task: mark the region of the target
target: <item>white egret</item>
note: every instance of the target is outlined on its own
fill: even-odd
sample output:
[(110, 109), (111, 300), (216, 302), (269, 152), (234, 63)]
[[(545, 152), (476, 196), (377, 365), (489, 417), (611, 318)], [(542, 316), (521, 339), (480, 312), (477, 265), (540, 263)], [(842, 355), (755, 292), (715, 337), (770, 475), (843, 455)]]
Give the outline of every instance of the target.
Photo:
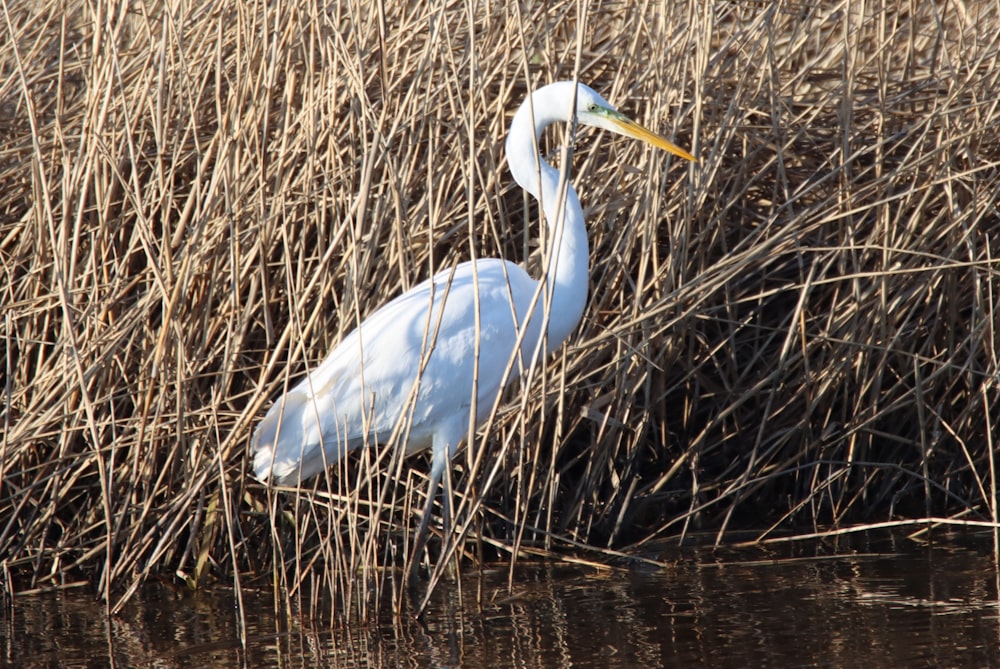
[[(576, 121), (642, 140), (688, 160), (696, 160), (690, 153), (625, 117), (590, 87), (565, 80), (540, 88), (520, 106), (512, 121), (506, 143), (508, 165), (515, 182), (541, 202), (550, 235), (543, 289), (549, 291), (547, 310), (536, 293), (540, 285), (520, 265), (500, 259), (478, 259), (441, 272), (384, 305), (348, 334), (306, 378), (276, 401), (256, 429), (252, 439), (254, 473), (259, 480), (292, 486), (321, 472), (359, 446), (387, 440), (403, 419), (406, 423), (400, 438), (407, 454), (432, 448), (430, 483), (414, 551), (422, 549), (433, 500), (446, 467), (469, 431), (474, 396), (476, 426), (485, 421), (505, 383), (517, 379), (535, 360), (559, 347), (580, 322), (588, 293), (589, 251), (583, 211), (576, 193), (569, 184), (560, 198), (560, 172), (537, 156), (537, 144), (544, 127), (556, 122)], [(519, 347), (519, 361), (505, 379), (508, 364)], [(443, 507), (448, 525), (448, 499)], [(544, 340), (546, 351), (535, 352)]]

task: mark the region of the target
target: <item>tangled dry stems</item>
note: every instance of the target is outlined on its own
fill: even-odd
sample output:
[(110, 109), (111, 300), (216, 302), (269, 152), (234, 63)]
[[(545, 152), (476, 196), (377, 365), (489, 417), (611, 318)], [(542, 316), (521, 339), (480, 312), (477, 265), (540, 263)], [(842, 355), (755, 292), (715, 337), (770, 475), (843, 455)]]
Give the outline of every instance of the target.
[(87, 577), (110, 602), (120, 601), (152, 574), (173, 572), (190, 581), (271, 577), (316, 606), (373, 608), (398, 585), (386, 568), (401, 565), (425, 480), (420, 459), (404, 462), (389, 449), (360, 454), (308, 491), (276, 494), (249, 480), (245, 446), (265, 405), (377, 306), (439, 269), (470, 257), (499, 256), (533, 263), (537, 218), (506, 174), (501, 147), (508, 118), (530, 87), (573, 75), (577, 37), (583, 37), (580, 76), (641, 121), (694, 148), (703, 162), (687, 169), (644, 147), (586, 132), (575, 147), (574, 174), (591, 223), (592, 293), (583, 323), (563, 351), (512, 396), (455, 466), (459, 529), (440, 549), (482, 558), (504, 553), (577, 555), (600, 561), (615, 551), (642, 554), (661, 541), (682, 542), (697, 529), (723, 542), (732, 528), (758, 528), (761, 536), (903, 518), (944, 517), (998, 521), (993, 436), (997, 420), (1000, 194), (1000, 11), (995, 4), (693, 3), (686, 6), (591, 6), (583, 26), (576, 4), (483, 5), (406, 3), (86, 3), (2, 3), (0, 110), (0, 310), (5, 370), (0, 451), (0, 551), (7, 576), (41, 587)]

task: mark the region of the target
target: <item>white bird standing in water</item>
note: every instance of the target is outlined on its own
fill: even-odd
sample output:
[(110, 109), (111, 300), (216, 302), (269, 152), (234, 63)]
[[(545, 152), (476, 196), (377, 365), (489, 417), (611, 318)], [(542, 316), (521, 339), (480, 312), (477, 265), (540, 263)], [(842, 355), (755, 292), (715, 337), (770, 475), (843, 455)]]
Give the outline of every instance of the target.
[[(536, 148), (543, 129), (553, 123), (575, 120), (647, 142), (688, 160), (697, 160), (689, 153), (625, 117), (590, 87), (564, 80), (538, 89), (516, 111), (506, 142), (507, 161), (514, 180), (540, 202), (550, 234), (543, 291), (549, 291), (548, 309), (543, 308), (545, 297), (536, 297), (540, 284), (516, 263), (493, 258), (471, 261), (441, 272), (384, 305), (348, 334), (308, 376), (274, 403), (252, 437), (253, 467), (258, 480), (293, 486), (321, 472), (359, 446), (387, 441), (400, 424), (399, 438), (408, 454), (432, 448), (430, 483), (413, 555), (422, 549), (435, 493), (451, 458), (468, 434), (474, 398), (476, 426), (487, 418), (502, 387), (518, 378), (538, 359), (559, 347), (579, 324), (585, 306), (589, 279), (589, 247), (583, 212), (577, 194), (571, 185), (560, 195), (560, 172), (538, 156)], [(520, 357), (509, 374), (504, 374), (517, 348)], [(443, 507), (448, 525), (448, 499)], [(544, 353), (535, 351), (544, 343)]]

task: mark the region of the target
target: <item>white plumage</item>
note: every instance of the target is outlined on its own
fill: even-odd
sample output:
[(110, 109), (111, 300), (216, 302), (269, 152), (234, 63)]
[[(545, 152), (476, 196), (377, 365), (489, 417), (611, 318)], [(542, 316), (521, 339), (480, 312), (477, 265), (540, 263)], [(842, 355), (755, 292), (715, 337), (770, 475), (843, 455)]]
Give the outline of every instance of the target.
[[(548, 322), (542, 299), (535, 296), (540, 284), (516, 264), (498, 259), (478, 259), (441, 272), (384, 305), (346, 336), (317, 368), (273, 404), (253, 435), (254, 474), (262, 481), (294, 485), (317, 474), (363, 443), (385, 442), (406, 414), (405, 447), (408, 454), (432, 448), (431, 484), (417, 547), (421, 544), (430, 505), (444, 469), (469, 431), (475, 367), (478, 359), (475, 424), (485, 421), (505, 381), (504, 373), (518, 345), (520, 328), (527, 329), (520, 343), (520, 357), (505, 383), (514, 382), (533, 362), (558, 347), (578, 325), (584, 309), (588, 287), (588, 242), (580, 201), (571, 185), (559, 197), (559, 172), (536, 155), (537, 141), (546, 125), (576, 117), (580, 124), (597, 126), (643, 140), (689, 160), (695, 157), (623, 116), (590, 87), (572, 82), (558, 82), (536, 90), (514, 115), (506, 144), (508, 165), (516, 182), (540, 201), (550, 233), (547, 266), (543, 280), (550, 281)], [(546, 330), (546, 351), (536, 353)]]

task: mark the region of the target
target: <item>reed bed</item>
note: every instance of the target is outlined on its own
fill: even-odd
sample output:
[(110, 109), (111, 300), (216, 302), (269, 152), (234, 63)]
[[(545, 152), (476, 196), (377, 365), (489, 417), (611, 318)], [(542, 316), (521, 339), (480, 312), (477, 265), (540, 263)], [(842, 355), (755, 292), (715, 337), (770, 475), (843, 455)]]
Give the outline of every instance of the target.
[[(253, 427), (268, 403), (376, 307), (436, 271), (472, 257), (500, 256), (537, 266), (537, 215), (507, 175), (502, 148), (508, 119), (530, 88), (578, 73), (625, 112), (693, 149), (702, 162), (690, 167), (629, 141), (584, 131), (576, 143), (572, 172), (588, 216), (592, 248), (591, 298), (581, 326), (566, 345), (513, 393), (454, 465), (457, 531), (433, 543), (429, 591), (447, 566), (534, 555), (604, 563), (695, 540), (727, 542), (751, 529), (755, 541), (899, 521), (997, 523), (996, 458), (1000, 268), (1000, 7), (995, 3), (630, 3), (284, 2), (0, 2), (0, 320), (4, 373), (0, 426), (0, 554), (9, 592), (90, 581), (113, 611), (148, 578), (274, 586), (306, 610), (365, 615), (402, 599), (401, 567), (426, 485), (427, 460), (400, 458), (390, 446), (356, 455), (304, 490), (275, 492), (249, 477), (247, 448)], [(553, 159), (563, 130), (546, 141)]]

